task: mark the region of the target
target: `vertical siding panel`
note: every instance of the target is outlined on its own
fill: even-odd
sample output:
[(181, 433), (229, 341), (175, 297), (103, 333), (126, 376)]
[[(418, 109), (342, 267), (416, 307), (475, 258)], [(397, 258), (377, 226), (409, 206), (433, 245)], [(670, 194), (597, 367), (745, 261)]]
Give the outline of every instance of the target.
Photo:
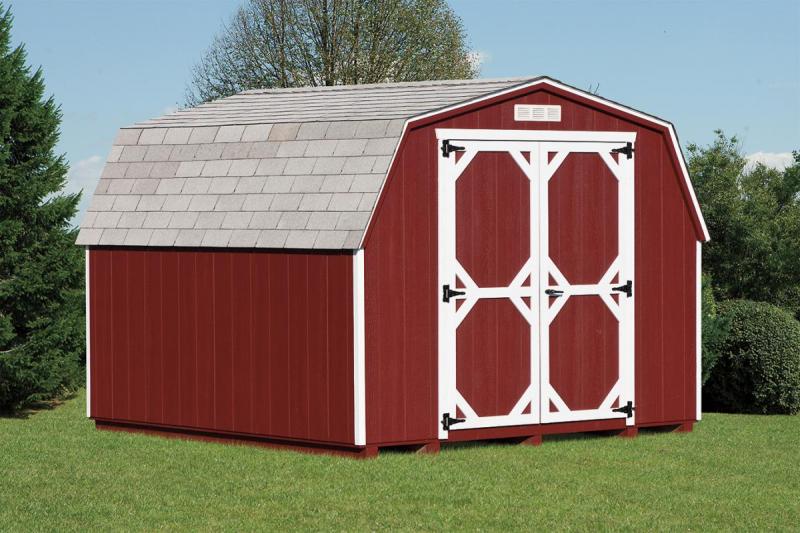
[(111, 256), (112, 312), (112, 322), (111, 326), (113, 343), (112, 378), (112, 417), (127, 421), (129, 415), (128, 388), (129, 335), (128, 304), (128, 295), (126, 282), (128, 271), (128, 251), (121, 251)]
[(327, 288), (328, 294), (326, 311), (328, 327), (327, 343), (328, 347), (329, 371), (327, 397), (326, 401), (330, 415), (329, 430), (329, 438), (339, 442), (353, 442), (354, 434), (354, 398), (353, 333), (353, 272), (352, 268), (353, 256), (348, 254), (329, 257), (327, 275), (328, 279)]
[(697, 377), (696, 358), (696, 303), (695, 299), (696, 285), (696, 240), (692, 223), (688, 216), (683, 216), (684, 236), (683, 234), (685, 265), (683, 288), (684, 311), (682, 315), (684, 319), (684, 363), (685, 373), (683, 383), (685, 396), (683, 419), (688, 420), (694, 420), (696, 416), (696, 381)]
[(196, 322), (196, 368), (197, 372), (196, 387), (197, 425), (202, 428), (215, 428), (214, 359), (215, 332), (214, 309), (214, 287), (215, 283), (213, 257), (214, 252), (196, 252), (196, 278), (193, 284), (196, 300), (196, 307), (194, 311)]
[(308, 436), (310, 413), (308, 399), (309, 344), (308, 346), (309, 322), (308, 310), (309, 302), (309, 281), (308, 262), (307, 258), (297, 261), (290, 257), (289, 282), (289, 375), (290, 431), (292, 435)]
[(183, 365), (180, 342), (180, 289), (181, 283), (179, 267), (179, 254), (165, 253), (162, 260), (163, 284), (162, 288), (163, 300), (162, 322), (163, 334), (163, 365), (163, 401), (164, 423), (171, 425), (181, 425), (181, 374)]
[(146, 308), (144, 328), (144, 358), (146, 362), (148, 381), (148, 386), (146, 393), (148, 421), (156, 423), (163, 423), (163, 298), (162, 287), (163, 283), (162, 260), (163, 253), (158, 252), (148, 253), (145, 263), (145, 284), (143, 288), (145, 295)]
[(113, 315), (112, 260), (111, 254), (104, 250), (90, 250), (90, 257), (91, 309), (90, 324), (92, 339), (91, 377), (92, 381), (92, 416), (100, 418), (110, 418), (114, 415), (112, 409), (113, 387), (113, 353), (112, 320)]
[(129, 419), (135, 421), (148, 421), (146, 396), (136, 393), (147, 388), (147, 369), (145, 363), (145, 339), (140, 333), (144, 328), (144, 319), (146, 311), (143, 287), (145, 279), (145, 253), (141, 251), (132, 251), (128, 253), (129, 261), (128, 276), (126, 280), (129, 297), (128, 303), (129, 323), (129, 400), (130, 404)]
[(188, 252), (179, 256), (179, 276), (180, 280), (179, 295), (179, 327), (178, 332), (181, 358), (179, 378), (181, 426), (196, 426), (198, 422), (197, 417), (197, 307), (196, 265), (196, 253)]
[(328, 380), (331, 363), (328, 343), (329, 339), (328, 319), (328, 266), (330, 261), (326, 258), (312, 258), (308, 264), (308, 288), (309, 292), (308, 319), (308, 374), (307, 397), (309, 412), (309, 438), (317, 440), (324, 440), (329, 438), (331, 421), (331, 410), (328, 402), (330, 385)]
[(232, 350), (231, 357), (232, 361), (233, 405), (233, 429), (238, 432), (252, 432), (252, 384), (250, 379), (252, 374), (251, 343), (252, 330), (251, 329), (253, 292), (250, 254), (242, 253), (232, 253), (232, 294), (233, 301), (231, 310), (233, 315)]
[(269, 269), (269, 309), (284, 311), (271, 314), (269, 343), (270, 361), (270, 367), (271, 371), (269, 377), (271, 395), (270, 408), (270, 434), (286, 436), (291, 435), (290, 422), (290, 386), (289, 363), (291, 357), (289, 341), (289, 318), (288, 314), (290, 306), (289, 277), (289, 255), (270, 256)]
[[(252, 339), (251, 348), (253, 356), (253, 370), (249, 380), (253, 392), (252, 405), (252, 416), (253, 432), (259, 434), (268, 434), (270, 426), (270, 401), (272, 389), (270, 385), (271, 375), (270, 363), (273, 355), (270, 351), (270, 333), (272, 326), (272, 311), (269, 299), (269, 262), (270, 254), (253, 254), (253, 277), (252, 286), (253, 296), (252, 300), (253, 308), (250, 325), (252, 329)], [(279, 314), (285, 310), (276, 310)]]
[(233, 318), (231, 255), (219, 253), (213, 255), (214, 271), (214, 354), (215, 428), (233, 431), (232, 370), (232, 332)]

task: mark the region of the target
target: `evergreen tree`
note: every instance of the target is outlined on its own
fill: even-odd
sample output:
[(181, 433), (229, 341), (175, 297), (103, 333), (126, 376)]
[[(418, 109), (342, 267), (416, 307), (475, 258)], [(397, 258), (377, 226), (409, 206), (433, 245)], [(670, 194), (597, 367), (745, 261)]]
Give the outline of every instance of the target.
[(54, 148), (59, 137), (60, 110), (53, 99), (44, 97), (45, 88), (41, 68), (33, 72), (26, 64), (26, 53), (23, 46), (11, 47), (12, 14), (0, 4), (0, 411), (5, 411), (62, 394), (81, 384), (84, 353), (83, 282), (83, 252), (73, 244), (77, 233), (69, 222), (75, 214), (81, 194), (61, 194), (67, 178), (67, 165), (63, 156), (55, 155)]

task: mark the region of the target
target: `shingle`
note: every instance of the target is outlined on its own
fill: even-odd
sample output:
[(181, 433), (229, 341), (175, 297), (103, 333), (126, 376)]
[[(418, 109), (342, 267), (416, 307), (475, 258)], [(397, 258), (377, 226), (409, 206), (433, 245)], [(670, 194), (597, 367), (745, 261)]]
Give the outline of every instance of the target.
[(355, 156), (362, 155), (367, 143), (367, 139), (347, 139), (338, 141), (333, 156)]
[(148, 147), (147, 151), (144, 158), (144, 161), (168, 161), (172, 152), (173, 146), (167, 145), (153, 145)]
[(170, 178), (175, 176), (179, 167), (180, 163), (176, 162), (158, 162), (154, 163), (150, 171), (150, 178)]
[(213, 177), (209, 191), (211, 194), (232, 194), (235, 190), (239, 178), (235, 177)]
[(242, 159), (247, 158), (252, 147), (251, 143), (228, 143), (224, 145), (221, 157), (223, 159)]
[(79, 232), (76, 242), (77, 245), (93, 245), (98, 244), (102, 235), (103, 231), (102, 229), (92, 229), (82, 228)]
[(305, 212), (293, 211), (291, 212), (284, 212), (281, 217), (278, 223), (278, 229), (304, 229), (306, 226), (311, 213)]
[(343, 230), (362, 230), (366, 227), (370, 214), (369, 212), (348, 212), (346, 213), (342, 213), (337, 223), (336, 229)]
[(293, 176), (268, 176), (263, 189), (263, 192), (268, 193), (289, 192), (292, 188), (295, 177)]
[(364, 193), (358, 207), (358, 211), (371, 211), (373, 208), (377, 199), (378, 193)]
[(92, 199), (88, 208), (88, 211), (106, 211), (111, 209), (116, 199), (116, 195), (94, 195)]
[(179, 146), (175, 146), (172, 151), (170, 157), (170, 161), (190, 161), (194, 160), (196, 154), (199, 149), (199, 145), (183, 145)]
[(283, 173), (289, 175), (294, 175), (311, 174), (317, 160), (316, 158), (293, 158), (288, 160), (286, 167), (284, 169)]
[(385, 136), (389, 122), (388, 120), (373, 120), (369, 121), (365, 121), (359, 122), (356, 132), (355, 137), (360, 138), (376, 138)]
[(297, 139), (325, 139), (325, 134), (330, 124), (327, 122), (306, 122), (301, 125), (297, 134)]
[(346, 158), (340, 157), (330, 157), (328, 158), (320, 158), (316, 160), (316, 163), (311, 171), (302, 172), (302, 173), (325, 174), (337, 174), (341, 172)]
[(174, 212), (169, 224), (170, 228), (184, 229), (185, 228), (194, 228), (199, 215), (199, 212)]
[(164, 205), (166, 196), (158, 195), (142, 195), (141, 199), (138, 205), (136, 210), (141, 212), (146, 211), (159, 211)]
[(167, 211), (186, 211), (188, 208), (191, 201), (194, 197), (193, 195), (166, 195), (163, 205), (163, 209)]
[(116, 179), (110, 181), (108, 192), (111, 194), (126, 194), (130, 193), (133, 185), (134, 181), (133, 179)]
[(285, 141), (280, 143), (278, 148), (277, 157), (301, 157), (305, 152), (309, 141), (299, 140), (301, 141)]
[(378, 156), (372, 169), (372, 173), (384, 173), (388, 172), (389, 167), (391, 160), (391, 156)]
[(249, 228), (254, 229), (272, 229), (276, 228), (282, 213), (276, 212), (261, 212), (254, 212), (250, 221)]
[(215, 126), (207, 126), (205, 127), (195, 127), (190, 135), (188, 142), (190, 144), (194, 144), (209, 143), (213, 142), (219, 128)]
[(311, 215), (307, 223), (307, 229), (331, 230), (335, 229), (340, 213), (338, 212), (313, 212)]
[(241, 211), (247, 195), (239, 194), (234, 195), (226, 195), (220, 196), (215, 206), (215, 211)]
[(248, 154), (249, 158), (257, 159), (274, 157), (276, 155), (280, 142), (254, 142)]
[(270, 206), (271, 210), (276, 211), (290, 211), (297, 210), (302, 198), (302, 194), (276, 194)]
[(201, 161), (192, 161), (188, 162), (181, 162), (176, 172), (176, 177), (197, 177), (201, 175), (205, 162)]
[(152, 235), (152, 229), (129, 229), (122, 244), (128, 246), (147, 246)]
[(154, 229), (148, 244), (150, 246), (155, 246), (168, 247), (173, 246), (179, 232), (177, 229)]
[(222, 212), (200, 212), (195, 224), (195, 228), (200, 229), (216, 229), (220, 228), (224, 219), (226, 214)]
[(276, 195), (272, 194), (246, 194), (244, 201), (240, 208), (245, 211), (265, 211), (269, 209)]
[(364, 155), (393, 155), (397, 142), (397, 138), (377, 138), (375, 139), (369, 139), (364, 149)]
[(233, 161), (228, 172), (228, 176), (253, 176), (260, 161), (256, 159), (241, 159)]
[(187, 210), (192, 211), (213, 211), (215, 205), (218, 199), (217, 195), (196, 195), (192, 197)]
[(256, 175), (281, 175), (287, 163), (287, 159), (281, 159), (273, 158), (271, 159), (262, 159), (259, 164), (256, 171)]
[(288, 248), (301, 249), (308, 248), (312, 248), (318, 234), (318, 231), (306, 230), (294, 230), (289, 232), (285, 245)]
[(192, 128), (186, 127), (179, 127), (175, 128), (169, 128), (165, 136), (163, 143), (169, 145), (183, 145), (187, 143), (192, 130)]
[(261, 232), (257, 230), (239, 229), (235, 229), (232, 233), (227, 247), (251, 248), (255, 245), (258, 237)]
[(342, 122), (334, 122), (330, 124), (325, 136), (326, 139), (346, 139), (354, 137), (359, 123), (355, 121), (344, 121)]
[(114, 180), (106, 179), (100, 179), (95, 189), (94, 194), (102, 194), (106, 193), (110, 184)]
[(130, 163), (126, 171), (125, 176), (127, 178), (131, 178), (135, 179), (142, 178), (146, 178), (150, 177), (154, 163), (150, 162), (133, 162), (135, 163)]
[(342, 172), (350, 174), (362, 174), (371, 172), (376, 160), (376, 156), (359, 156), (357, 157), (348, 157), (343, 165)]
[(122, 152), (123, 148), (122, 146), (112, 146), (109, 154), (107, 158), (107, 162), (117, 162)]
[(227, 212), (222, 223), (222, 228), (231, 229), (247, 229), (253, 214), (252, 212)]
[(296, 123), (283, 123), (279, 124), (274, 124), (271, 129), (269, 136), (269, 140), (274, 141), (294, 140), (296, 138), (300, 125)]
[(143, 130), (138, 140), (138, 145), (157, 145), (162, 144), (166, 134), (167, 130), (166, 128), (148, 128)]
[(302, 176), (296, 176), (292, 186), (291, 192), (318, 192), (324, 179), (324, 176), (318, 175), (306, 175)]
[(309, 140), (304, 156), (309, 157), (321, 157), (332, 156), (337, 144), (337, 140)]
[(350, 192), (378, 192), (383, 182), (385, 175), (383, 174), (367, 174), (363, 175), (356, 175), (350, 188)]
[(160, 182), (156, 191), (156, 194), (180, 194), (186, 180), (185, 178), (169, 178), (160, 180)]
[(345, 241), (348, 232), (344, 231), (320, 231), (314, 243), (313, 248), (320, 249), (341, 249)]
[(172, 214), (171, 212), (148, 212), (142, 226), (146, 228), (168, 228)]
[(125, 174), (130, 163), (109, 163), (105, 165), (101, 174), (101, 178), (106, 179), (111, 179), (122, 178)]
[(234, 125), (230, 126), (221, 126), (215, 138), (215, 142), (219, 143), (240, 142), (245, 127), (241, 125)]
[(117, 211), (131, 211), (135, 210), (138, 203), (140, 199), (140, 195), (118, 195), (116, 199), (112, 208), (112, 210)]
[[(135, 194), (154, 194), (159, 184), (159, 179), (135, 179), (131, 191), (131, 192)], [(119, 180), (113, 180), (116, 181), (121, 181)]]
[(242, 136), (242, 141), (267, 141), (272, 125), (270, 124), (261, 124), (259, 125), (250, 125), (246, 127)]
[(194, 177), (192, 178), (187, 178), (184, 183), (181, 193), (184, 194), (203, 194), (208, 193), (212, 178)]
[(362, 231), (347, 231), (347, 237), (343, 243), (342, 248), (347, 249), (358, 249), (363, 233)]
[(256, 245), (261, 248), (283, 248), (289, 233), (288, 230), (263, 230), (260, 234), (257, 240)]
[(114, 141), (113, 145), (137, 145), (139, 137), (142, 131), (141, 129), (120, 129)]
[(125, 229), (104, 229), (101, 237), (99, 241), (99, 245), (122, 245), (129, 230)]
[(248, 177), (244, 177), (240, 178), (235, 190), (236, 193), (260, 193), (263, 188), (267, 178), (262, 176), (257, 176), (255, 177), (252, 176)]
[(148, 148), (147, 146), (125, 146), (120, 156), (119, 161), (122, 162), (127, 162), (142, 161), (145, 155)]
[(358, 193), (334, 193), (327, 209), (331, 211), (353, 211), (357, 210), (362, 194)]
[(310, 193), (308, 194), (303, 194), (298, 210), (303, 211), (321, 211), (326, 209), (330, 201), (332, 194), (330, 193)]
[(405, 119), (396, 119), (394, 120), (390, 120), (385, 133), (386, 137), (400, 137), (402, 132), (403, 127), (405, 123)]
[(206, 231), (201, 244), (202, 246), (215, 247), (226, 247), (232, 234), (231, 230), (212, 229)]
[(81, 222), (80, 227), (85, 228), (90, 228), (95, 227), (94, 222), (97, 217), (98, 213), (96, 212), (86, 212)]
[(143, 212), (124, 212), (126, 213), (121, 213), (121, 217), (117, 224), (117, 227), (124, 228), (139, 228), (143, 225), (145, 218), (147, 214)]
[(181, 229), (179, 232), (174, 244), (175, 246), (192, 247), (200, 246), (205, 234), (205, 230), (187, 229)]
[(355, 176), (348, 174), (342, 174), (340, 175), (330, 175), (325, 176), (319, 192), (348, 192)]
[(106, 212), (101, 212), (97, 213), (94, 223), (94, 227), (101, 228), (116, 228), (121, 217), (122, 213), (120, 212), (114, 212), (108, 211)]
[(219, 160), (224, 149), (224, 144), (200, 144), (194, 156), (194, 160)]

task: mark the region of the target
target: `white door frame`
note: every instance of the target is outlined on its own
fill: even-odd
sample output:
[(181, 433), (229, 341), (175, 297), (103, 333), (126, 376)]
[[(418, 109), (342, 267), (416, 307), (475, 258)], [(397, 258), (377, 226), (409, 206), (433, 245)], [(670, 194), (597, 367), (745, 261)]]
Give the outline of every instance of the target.
[[(620, 155), (618, 164), (609, 154), (609, 142), (618, 146), (635, 141), (636, 133), (622, 132), (544, 131), (522, 130), (437, 129), (437, 149), (445, 139), (464, 150), (458, 161), (455, 154), (445, 156), (440, 150), (438, 158), (438, 188), (439, 286), (456, 287), (456, 276), (463, 282), (465, 295), (454, 296), (447, 304), (440, 298), (438, 317), (439, 332), (438, 395), (440, 419), (446, 412), (455, 419), (457, 406), (466, 417), (455, 429), (461, 429), (536, 424), (549, 421), (540, 417), (542, 393), (540, 325), (543, 317), (548, 317), (548, 301), (542, 298), (548, 280), (546, 273), (543, 282), (540, 257), (546, 257), (547, 247), (542, 248), (542, 218), (548, 211), (541, 211), (542, 200), (547, 195), (541, 189), (567, 155), (573, 152), (599, 152), (621, 183), (626, 183), (629, 187), (620, 187), (620, 208), (630, 202), (631, 224), (620, 224), (620, 243), (630, 241), (631, 250), (619, 259), (625, 264), (621, 268), (633, 278), (633, 217), (633, 160)], [(530, 181), (530, 244), (531, 256), (508, 287), (478, 287), (456, 259), (456, 180), (480, 151), (508, 152)], [(479, 417), (456, 388), (456, 331), (459, 324), (477, 301), (482, 298), (509, 298), (531, 326), (531, 384), (508, 415)], [(620, 369), (620, 382), (617, 386), (633, 399), (632, 334), (633, 299), (620, 306), (615, 316), (631, 317), (625, 332), (630, 332), (630, 343), (619, 342), (621, 353), (631, 353), (630, 364)], [(613, 418), (626, 416), (617, 412), (607, 416), (609, 410), (575, 411), (569, 415), (574, 419)], [(593, 294), (594, 286), (573, 286), (568, 287), (569, 295)], [(449, 431), (439, 424), (439, 439), (446, 439)], [(559, 152), (553, 161), (548, 163), (549, 152)], [(530, 275), (532, 287), (522, 286)], [(465, 302), (456, 311), (456, 302), (459, 298)], [(531, 307), (524, 305), (524, 297), (530, 297)], [(530, 414), (522, 414), (530, 403)], [(531, 154), (527, 160), (522, 152)]]

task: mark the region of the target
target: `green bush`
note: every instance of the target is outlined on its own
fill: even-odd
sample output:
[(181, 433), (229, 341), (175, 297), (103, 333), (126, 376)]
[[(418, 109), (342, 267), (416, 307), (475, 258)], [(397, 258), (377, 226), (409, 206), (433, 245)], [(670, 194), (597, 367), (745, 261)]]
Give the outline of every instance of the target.
[(720, 303), (718, 313), (728, 321), (728, 332), (720, 344), (720, 356), (704, 389), (704, 404), (712, 410), (731, 412), (775, 414), (796, 414), (800, 409), (800, 323), (789, 312), (767, 303), (742, 300), (733, 300)]
[(722, 343), (727, 335), (728, 327), (728, 322), (727, 318), (718, 314), (717, 307), (709, 275), (702, 275), (702, 282), (702, 381), (703, 385), (707, 382), (718, 359)]

